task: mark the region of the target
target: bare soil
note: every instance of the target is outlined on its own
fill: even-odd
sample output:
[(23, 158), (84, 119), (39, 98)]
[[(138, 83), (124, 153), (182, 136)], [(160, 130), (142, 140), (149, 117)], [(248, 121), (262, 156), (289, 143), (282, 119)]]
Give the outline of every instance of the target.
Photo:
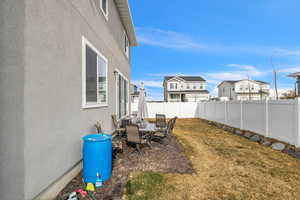
[[(151, 149), (148, 145), (143, 146), (141, 153), (133, 152), (134, 148), (127, 145), (125, 140), (121, 138), (123, 149), (123, 153), (114, 153), (113, 165), (113, 169), (112, 176), (109, 181), (105, 182), (103, 187), (95, 190), (97, 191), (94, 194), (95, 199), (112, 200), (122, 199), (123, 194), (126, 183), (131, 172), (140, 171), (149, 171), (165, 173), (192, 174), (194, 171), (190, 162), (183, 152), (183, 148), (179, 144), (174, 136), (169, 136), (161, 142), (152, 142)], [(85, 185), (82, 180), (82, 172), (76, 177), (60, 192), (60, 196), (74, 191), (78, 189), (85, 189)]]

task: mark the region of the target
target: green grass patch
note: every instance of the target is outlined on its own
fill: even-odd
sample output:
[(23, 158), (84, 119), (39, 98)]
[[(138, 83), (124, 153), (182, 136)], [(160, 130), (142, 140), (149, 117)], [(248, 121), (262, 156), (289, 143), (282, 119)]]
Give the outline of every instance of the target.
[(161, 199), (162, 193), (166, 194), (172, 190), (173, 188), (171, 185), (167, 184), (164, 175), (160, 173), (152, 172), (139, 172), (134, 174), (132, 178), (127, 182), (126, 187), (126, 194), (129, 200), (148, 200)]

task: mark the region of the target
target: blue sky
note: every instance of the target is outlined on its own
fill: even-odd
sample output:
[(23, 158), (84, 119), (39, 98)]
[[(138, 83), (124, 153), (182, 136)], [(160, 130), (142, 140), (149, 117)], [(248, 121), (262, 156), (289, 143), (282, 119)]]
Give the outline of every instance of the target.
[(163, 98), (162, 80), (164, 75), (200, 75), (206, 79), (208, 88), (212, 94), (216, 94), (216, 85), (223, 80), (249, 78), (272, 82), (272, 66), (270, 60), (272, 55), (274, 65), (279, 73), (279, 87), (281, 91), (293, 87), (293, 79), (286, 77), (288, 73), (300, 71), (300, 28), (299, 24), (300, 16), (300, 0), (253, 0), (249, 1), (243, 0), (157, 0), (129, 0), (139, 43), (138, 47), (133, 48), (132, 57), (132, 82), (138, 84), (143, 81), (146, 86), (148, 96), (152, 99), (158, 100)]

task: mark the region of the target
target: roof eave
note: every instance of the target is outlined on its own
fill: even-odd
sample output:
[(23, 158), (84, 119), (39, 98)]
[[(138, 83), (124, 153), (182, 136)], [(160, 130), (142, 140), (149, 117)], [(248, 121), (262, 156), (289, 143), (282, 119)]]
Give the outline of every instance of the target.
[(118, 9), (120, 17), (124, 26), (129, 40), (130, 46), (137, 46), (138, 44), (134, 27), (131, 13), (129, 5), (128, 0), (115, 0), (116, 5)]

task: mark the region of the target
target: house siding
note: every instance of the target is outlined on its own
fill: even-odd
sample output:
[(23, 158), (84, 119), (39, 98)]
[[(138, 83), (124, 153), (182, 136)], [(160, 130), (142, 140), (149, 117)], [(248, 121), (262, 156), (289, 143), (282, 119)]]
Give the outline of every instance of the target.
[[(111, 133), (112, 127), (110, 115), (116, 112), (116, 87), (114, 73), (116, 68), (130, 81), (130, 63), (122, 49), (121, 38), (117, 39), (117, 35), (123, 35), (124, 29), (118, 15), (110, 8), (108, 22), (104, 17), (93, 1), (71, 0), (53, 0), (49, 1), (41, 0), (6, 0), (0, 2), (0, 22), (1, 28), (0, 32), (1, 68), (0, 86), (2, 93), (0, 100), (0, 110), (3, 115), (0, 122), (1, 138), (0, 142), (1, 154), (0, 182), (1, 181), (0, 199), (33, 199), (50, 185), (57, 180), (81, 160), (82, 136), (95, 132), (94, 123), (100, 121), (104, 132)], [(97, 48), (108, 60), (108, 107), (82, 109), (82, 40), (83, 36)], [(116, 8), (113, 1), (109, 1), (110, 6)], [(13, 23), (17, 23), (14, 27), (10, 27)], [(6, 49), (12, 45), (12, 49)]]
[[(200, 101), (204, 101), (209, 100), (209, 94), (207, 90), (206, 89), (206, 84), (205, 80), (194, 81), (190, 80), (189, 81), (183, 80), (185, 79), (181, 77), (177, 78), (178, 77), (166, 78), (166, 76), (163, 84), (164, 90), (164, 101), (167, 102), (175, 102), (182, 101), (182, 99), (181, 95), (184, 95), (185, 98), (184, 101), (191, 102)], [(170, 96), (174, 94), (175, 95), (176, 93), (177, 98), (172, 99)], [(174, 88), (171, 88), (171, 84), (173, 84)]]
[(17, 0), (1, 0), (0, 3), (0, 82), (0, 114), (0, 187), (0, 200), (19, 200), (24, 199), (24, 120), (23, 122), (24, 112), (23, 108), (24, 102), (23, 86), (24, 84), (24, 22), (24, 2)]

